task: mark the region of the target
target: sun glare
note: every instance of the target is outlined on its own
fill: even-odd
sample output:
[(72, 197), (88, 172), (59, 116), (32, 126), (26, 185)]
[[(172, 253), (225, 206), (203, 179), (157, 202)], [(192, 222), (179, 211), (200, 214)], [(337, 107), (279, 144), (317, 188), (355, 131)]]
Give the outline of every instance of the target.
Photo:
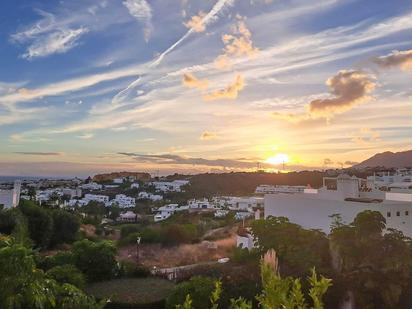
[(276, 155), (267, 159), (266, 162), (273, 165), (278, 165), (286, 163), (290, 162), (289, 161), (289, 155), (280, 153)]

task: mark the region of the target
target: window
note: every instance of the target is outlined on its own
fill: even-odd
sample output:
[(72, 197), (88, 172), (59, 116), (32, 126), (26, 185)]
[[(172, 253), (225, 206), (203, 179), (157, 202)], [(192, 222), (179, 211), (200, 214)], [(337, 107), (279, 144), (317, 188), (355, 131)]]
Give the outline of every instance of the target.
[(387, 217), (391, 217), (391, 212), (387, 212)]
[(396, 213), (396, 216), (400, 216), (400, 212), (398, 210)]
[(409, 211), (405, 211), (405, 216), (408, 216), (409, 215)]

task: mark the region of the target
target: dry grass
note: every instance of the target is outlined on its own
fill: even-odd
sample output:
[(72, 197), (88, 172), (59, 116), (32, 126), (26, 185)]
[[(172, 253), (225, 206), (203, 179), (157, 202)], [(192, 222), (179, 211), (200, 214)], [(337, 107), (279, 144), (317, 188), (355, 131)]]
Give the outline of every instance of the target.
[[(162, 247), (156, 244), (152, 245), (141, 245), (140, 250), (140, 262), (147, 267), (153, 267), (162, 268), (187, 265), (211, 261), (215, 261), (220, 258), (229, 256), (236, 244), (236, 240), (234, 234), (233, 236), (215, 241), (206, 241), (196, 244), (186, 244), (173, 247)], [(132, 245), (123, 248), (119, 250), (119, 260), (125, 260), (136, 261), (136, 246)]]

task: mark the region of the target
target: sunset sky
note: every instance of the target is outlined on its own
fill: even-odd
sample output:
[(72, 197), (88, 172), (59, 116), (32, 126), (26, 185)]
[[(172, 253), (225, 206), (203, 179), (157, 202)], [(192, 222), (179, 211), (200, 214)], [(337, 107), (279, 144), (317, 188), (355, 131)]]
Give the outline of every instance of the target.
[(105, 171), (128, 170), (168, 173), (240, 170), (255, 170), (258, 162), (262, 168), (293, 170), (349, 166), (378, 152), (411, 150), (412, 127), (412, 0), (377, 1), (373, 0), (74, 0), (55, 1), (1, 0), (0, 9), (0, 175), (83, 176)]

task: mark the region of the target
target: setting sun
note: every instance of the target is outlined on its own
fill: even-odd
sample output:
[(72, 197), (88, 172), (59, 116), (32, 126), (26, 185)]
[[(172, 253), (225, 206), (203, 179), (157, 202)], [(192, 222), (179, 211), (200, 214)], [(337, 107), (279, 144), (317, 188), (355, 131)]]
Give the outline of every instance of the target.
[(287, 163), (289, 162), (289, 155), (280, 153), (276, 155), (267, 159), (266, 162), (273, 165), (277, 165)]

